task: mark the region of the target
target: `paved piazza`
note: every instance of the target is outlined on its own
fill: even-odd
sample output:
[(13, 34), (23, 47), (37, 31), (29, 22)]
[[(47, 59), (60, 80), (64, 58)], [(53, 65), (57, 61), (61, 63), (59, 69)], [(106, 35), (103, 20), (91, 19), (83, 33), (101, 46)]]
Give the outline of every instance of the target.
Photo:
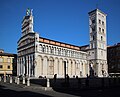
[(27, 87), (24, 85), (18, 85), (14, 83), (11, 84), (9, 83), (0, 82), (0, 95), (2, 95), (2, 97), (9, 97), (7, 96), (14, 97), (119, 97), (120, 94), (119, 89), (120, 91), (120, 87), (114, 87), (102, 89), (99, 88), (98, 90), (98, 88), (94, 89), (88, 89), (76, 90), (72, 90), (66, 89), (68, 90), (62, 89), (58, 91), (51, 90), (47, 91), (49, 90), (46, 91), (40, 88), (40, 86), (33, 86)]

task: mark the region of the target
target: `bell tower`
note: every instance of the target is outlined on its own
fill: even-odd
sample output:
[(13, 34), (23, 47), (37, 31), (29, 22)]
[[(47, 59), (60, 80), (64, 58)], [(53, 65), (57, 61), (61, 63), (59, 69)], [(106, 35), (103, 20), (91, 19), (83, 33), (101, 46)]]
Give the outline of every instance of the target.
[(89, 49), (90, 48), (88, 52), (89, 54), (89, 58), (88, 56), (89, 60), (90, 74), (92, 76), (94, 76), (103, 77), (108, 75), (108, 71), (107, 58), (107, 46), (106, 31), (106, 17), (107, 15), (105, 13), (98, 9), (96, 9), (88, 13), (89, 15), (89, 29), (90, 41), (90, 45)]

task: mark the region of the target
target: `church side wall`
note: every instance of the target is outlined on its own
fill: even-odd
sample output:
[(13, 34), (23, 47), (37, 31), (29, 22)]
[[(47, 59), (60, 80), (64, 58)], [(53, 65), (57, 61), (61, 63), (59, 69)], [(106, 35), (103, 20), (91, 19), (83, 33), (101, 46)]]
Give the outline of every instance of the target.
[[(87, 53), (75, 50), (65, 48), (56, 46), (43, 43), (40, 43), (37, 45), (36, 58), (35, 77), (40, 77), (40, 76), (44, 77), (48, 77), (52, 78), (56, 73), (57, 75), (57, 77), (62, 78), (64, 77), (65, 71), (66, 69), (66, 74), (67, 74), (71, 77), (77, 77), (75, 76), (82, 77), (86, 77), (86, 76), (89, 72), (89, 71), (88, 67), (89, 68), (87, 60)], [(64, 66), (64, 62), (66, 63), (66, 67)]]

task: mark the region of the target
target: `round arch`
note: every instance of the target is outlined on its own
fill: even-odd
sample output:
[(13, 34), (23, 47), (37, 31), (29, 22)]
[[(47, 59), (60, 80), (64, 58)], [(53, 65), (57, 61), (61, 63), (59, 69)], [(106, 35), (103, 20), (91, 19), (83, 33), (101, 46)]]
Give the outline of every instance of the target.
[(37, 77), (42, 76), (43, 72), (43, 57), (40, 55), (38, 55), (37, 59), (36, 72)]
[(60, 76), (63, 76), (63, 72), (64, 74), (63, 69), (64, 71), (63, 62), (63, 58), (60, 58), (59, 61), (59, 72)]
[(73, 65), (72, 59), (67, 60), (69, 61), (68, 64), (69, 62), (68, 67), (68, 76), (69, 74), (72, 78), (72, 63)]
[(43, 59), (43, 76), (45, 76), (46, 77), (48, 73), (48, 61), (49, 61), (47, 56), (44, 56)]
[(49, 58), (48, 69), (48, 75), (54, 75), (54, 58), (50, 56)]
[(58, 74), (59, 76), (59, 59), (60, 58), (56, 57), (54, 59), (54, 74)]

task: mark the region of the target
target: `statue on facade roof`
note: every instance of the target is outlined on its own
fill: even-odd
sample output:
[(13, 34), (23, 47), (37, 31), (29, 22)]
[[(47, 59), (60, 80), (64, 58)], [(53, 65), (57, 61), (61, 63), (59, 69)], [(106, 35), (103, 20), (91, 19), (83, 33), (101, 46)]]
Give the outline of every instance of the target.
[(26, 12), (27, 17), (28, 16), (32, 15), (32, 13), (33, 9), (28, 8)]

